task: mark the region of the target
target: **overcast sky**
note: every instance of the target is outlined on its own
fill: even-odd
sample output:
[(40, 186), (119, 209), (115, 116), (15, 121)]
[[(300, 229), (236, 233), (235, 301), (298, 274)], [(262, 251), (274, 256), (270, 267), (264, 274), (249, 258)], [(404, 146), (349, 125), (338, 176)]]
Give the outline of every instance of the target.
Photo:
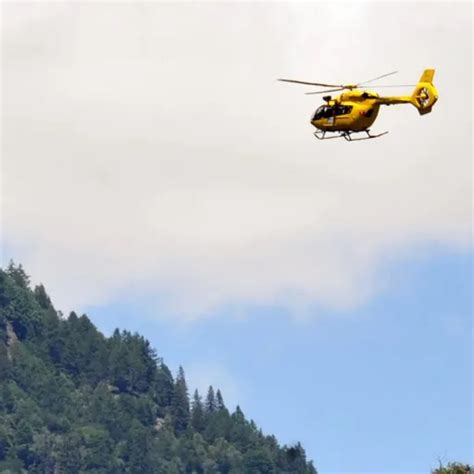
[[(471, 179), (470, 174), (471, 126), (471, 21), (468, 4), (271, 4), (210, 4), (15, 3), (3, 5), (3, 211), (4, 241), (18, 248), (33, 276), (48, 281), (53, 296), (62, 305), (73, 307), (112, 300), (121, 289), (144, 285), (163, 294), (179, 316), (196, 318), (230, 302), (279, 303), (297, 312), (314, 302), (336, 307), (360, 304), (379, 288), (379, 265), (426, 242), (460, 249), (470, 245)], [(313, 81), (358, 82), (396, 69), (401, 72), (384, 83), (416, 83), (425, 67), (437, 68), (435, 79), (441, 97), (433, 113), (421, 118), (412, 106), (383, 108), (373, 130), (391, 132), (384, 139), (362, 143), (315, 142), (308, 119), (321, 98), (302, 94), (309, 88), (276, 82), (277, 77), (293, 77)]]
[[(428, 255), (472, 255), (472, 4), (451, 2), (353, 3), (177, 3), (13, 2), (2, 4), (2, 230), (2, 263), (12, 258), (22, 263), (35, 281), (44, 282), (57, 307), (64, 310), (94, 308), (104, 327), (131, 323), (117, 308), (124, 298), (153, 322), (204, 328), (206, 320), (268, 319), (268, 308), (276, 308), (296, 324), (345, 315), (355, 320), (363, 309), (375, 304), (404, 276), (393, 278), (392, 266)], [(316, 141), (309, 120), (322, 98), (303, 94), (312, 88), (275, 81), (280, 77), (322, 82), (355, 83), (396, 70), (400, 73), (382, 80), (384, 84), (415, 84), (425, 68), (436, 68), (434, 82), (441, 96), (432, 113), (421, 117), (411, 104), (382, 108), (372, 131), (390, 133), (379, 139), (349, 144), (343, 140)], [(246, 382), (256, 394), (256, 379), (231, 378), (229, 368), (189, 352), (195, 381), (221, 378), (238, 401)], [(410, 88), (380, 90), (396, 94), (411, 94)], [(449, 267), (454, 275), (467, 275)]]

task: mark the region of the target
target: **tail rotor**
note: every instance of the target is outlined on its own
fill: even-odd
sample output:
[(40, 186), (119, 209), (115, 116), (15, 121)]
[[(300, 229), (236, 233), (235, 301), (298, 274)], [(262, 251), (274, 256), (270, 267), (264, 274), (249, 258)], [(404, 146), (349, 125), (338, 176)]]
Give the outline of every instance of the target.
[(433, 83), (433, 79), (435, 71), (434, 69), (426, 69), (423, 73), (411, 97), (411, 102), (417, 109), (420, 115), (423, 115), (431, 112), (432, 108), (438, 99), (438, 92)]

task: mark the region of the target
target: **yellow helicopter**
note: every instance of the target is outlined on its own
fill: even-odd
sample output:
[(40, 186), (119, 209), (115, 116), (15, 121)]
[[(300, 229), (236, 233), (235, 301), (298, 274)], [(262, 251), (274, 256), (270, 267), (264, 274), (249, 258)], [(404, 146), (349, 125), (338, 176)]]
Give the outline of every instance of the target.
[[(415, 87), (411, 96), (379, 96), (376, 92), (361, 89), (366, 84), (397, 73), (396, 71), (356, 84), (337, 85), (333, 84), (316, 83), (287, 79), (279, 79), (280, 81), (328, 88), (328, 90), (310, 92), (306, 94), (319, 94), (347, 90), (334, 99), (329, 95), (322, 97), (327, 103), (318, 108), (312, 117), (311, 123), (317, 130), (313, 133), (319, 140), (334, 138), (344, 138), (348, 141), (364, 140), (376, 138), (389, 133), (385, 132), (374, 135), (371, 134), (369, 128), (377, 118), (380, 105), (411, 104), (415, 106), (421, 115), (429, 113), (438, 98), (438, 92), (433, 83), (435, 69), (425, 69), (417, 85), (402, 85), (374, 86), (378, 87)], [(356, 138), (352, 135), (365, 132), (367, 136)]]

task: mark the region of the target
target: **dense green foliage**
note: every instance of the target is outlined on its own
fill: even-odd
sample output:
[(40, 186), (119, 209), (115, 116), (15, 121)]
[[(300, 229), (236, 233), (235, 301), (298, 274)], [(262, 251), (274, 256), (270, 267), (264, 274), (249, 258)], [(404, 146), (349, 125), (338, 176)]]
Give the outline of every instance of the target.
[(445, 466), (440, 464), (439, 468), (432, 470), (432, 474), (469, 474), (473, 472), (472, 468), (468, 465), (459, 463), (449, 463)]
[(225, 406), (221, 392), (210, 387), (204, 401), (196, 390), (190, 403), (184, 370), (180, 368), (176, 380), (145, 338), (137, 334), (116, 330), (110, 338), (104, 337), (85, 315), (79, 316), (74, 313), (65, 318), (55, 310), (43, 286), (31, 289), (29, 279), (22, 267), (11, 264), (5, 271), (0, 269), (0, 472), (63, 473), (225, 473), (287, 473), (316, 474), (316, 469), (307, 461), (303, 446), (281, 447), (273, 436), (265, 436), (252, 421), (248, 421), (239, 407), (231, 414)]

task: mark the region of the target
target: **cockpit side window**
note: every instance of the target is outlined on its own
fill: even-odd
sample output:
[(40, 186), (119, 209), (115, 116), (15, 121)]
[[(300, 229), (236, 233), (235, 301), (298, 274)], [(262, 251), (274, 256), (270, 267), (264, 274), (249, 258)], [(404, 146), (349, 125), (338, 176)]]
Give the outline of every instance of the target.
[(338, 115), (345, 115), (349, 114), (352, 110), (352, 106), (339, 105), (335, 107), (335, 114)]
[(324, 118), (329, 118), (333, 116), (334, 114), (334, 107), (327, 107), (324, 114)]

